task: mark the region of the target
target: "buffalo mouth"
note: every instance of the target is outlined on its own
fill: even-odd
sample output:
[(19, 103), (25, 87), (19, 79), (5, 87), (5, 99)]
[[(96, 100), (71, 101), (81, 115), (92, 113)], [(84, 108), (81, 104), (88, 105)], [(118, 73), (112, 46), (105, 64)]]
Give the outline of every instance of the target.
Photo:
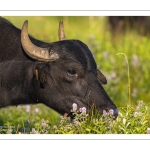
[[(99, 114), (103, 116), (109, 115), (113, 116), (113, 117), (115, 120), (118, 116), (118, 109), (114, 106), (107, 108), (109, 107), (106, 107), (102, 106), (98, 107), (94, 104), (96, 103), (88, 104), (83, 101), (83, 99), (75, 97), (74, 99), (73, 97), (73, 100), (68, 99), (66, 100), (67, 99), (63, 100), (68, 102), (69, 101), (68, 105), (67, 106), (69, 105), (68, 110), (67, 108), (68, 111), (61, 114), (64, 114), (64, 116), (69, 117), (72, 119), (74, 119), (76, 115), (75, 116), (76, 112), (78, 114), (85, 113), (90, 115), (88, 116), (95, 114)], [(72, 105), (72, 109), (71, 107)], [(71, 103), (72, 102), (74, 103)]]
[[(105, 117), (108, 116), (112, 116), (114, 120), (118, 117), (118, 109), (110, 109), (109, 111), (103, 110), (103, 113), (100, 113), (101, 115)], [(85, 112), (79, 111), (78, 111), (75, 113), (74, 111), (70, 111), (69, 113), (65, 113), (64, 116), (69, 117), (72, 119), (74, 119), (76, 117), (76, 113), (78, 114), (85, 113), (89, 114), (90, 116), (90, 111), (89, 111), (85, 109), (87, 108), (83, 107), (86, 111)], [(93, 112), (92, 114), (94, 114)]]
[[(76, 112), (71, 110), (69, 113), (65, 113), (64, 116), (69, 117), (72, 119), (75, 119), (77, 113), (78, 114), (85, 113), (90, 115), (91, 113), (91, 111), (90, 110), (86, 110), (86, 108), (84, 107), (80, 109), (84, 109), (84, 111), (76, 111)], [(104, 117), (109, 116), (113, 116), (111, 117), (115, 120), (118, 116), (118, 109), (110, 109), (109, 111), (103, 110), (103, 113), (97, 112), (100, 114)], [(94, 114), (92, 110), (92, 116)]]

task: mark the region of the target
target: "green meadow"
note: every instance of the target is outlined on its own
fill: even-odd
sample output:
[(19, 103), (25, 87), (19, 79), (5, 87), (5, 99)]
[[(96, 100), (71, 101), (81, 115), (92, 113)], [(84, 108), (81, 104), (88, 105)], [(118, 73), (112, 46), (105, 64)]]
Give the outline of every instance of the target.
[[(81, 134), (87, 134), (91, 133), (96, 134), (114, 133), (121, 134), (133, 134), (144, 133), (142, 134), (150, 133), (150, 80), (149, 76), (150, 72), (150, 37), (140, 34), (134, 29), (129, 29), (121, 34), (112, 34), (109, 28), (109, 25), (107, 21), (107, 17), (94, 17), (90, 16), (86, 17), (66, 17), (50, 17), (46, 16), (30, 17), (23, 16), (17, 17), (12, 16), (8, 17), (5, 16), (9, 21), (19, 28), (22, 28), (23, 21), (27, 19), (29, 23), (28, 26), (29, 34), (40, 40), (47, 42), (51, 42), (58, 41), (58, 26), (59, 20), (63, 20), (65, 29), (66, 39), (78, 39), (84, 42), (89, 47), (93, 54), (98, 67), (106, 77), (108, 83), (103, 86), (112, 100), (117, 106), (120, 112), (118, 117), (115, 121), (110, 114), (101, 116), (98, 114), (87, 115), (85, 114), (77, 115), (76, 120), (70, 120), (64, 116), (62, 116), (53, 110), (42, 104), (34, 105), (22, 105), (4, 108), (0, 109), (0, 133), (39, 133), (72, 134), (76, 133)], [(116, 55), (119, 53), (123, 53), (124, 54)]]

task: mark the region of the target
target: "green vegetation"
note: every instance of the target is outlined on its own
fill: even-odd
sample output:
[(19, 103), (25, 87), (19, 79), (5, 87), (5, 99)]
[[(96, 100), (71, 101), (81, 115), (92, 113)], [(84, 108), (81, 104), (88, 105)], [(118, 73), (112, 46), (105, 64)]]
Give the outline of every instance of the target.
[[(48, 42), (52, 42), (58, 40), (58, 23), (61, 18), (64, 22), (65, 28), (65, 32), (67, 39), (79, 39), (88, 45), (92, 52), (99, 68), (107, 78), (108, 84), (104, 86), (108, 94), (119, 109), (119, 117), (114, 121), (110, 113), (105, 116), (93, 115), (80, 114), (74, 121), (69, 119), (64, 116), (60, 118), (60, 114), (41, 104), (39, 105), (33, 105), (10, 107), (0, 109), (0, 133), (53, 133), (68, 134), (77, 133), (81, 134), (86, 133), (86, 134), (93, 133), (116, 133), (121, 134), (150, 133), (150, 109), (149, 104), (150, 94), (149, 90), (150, 86), (149, 79), (150, 64), (149, 66), (150, 54), (150, 38), (139, 34), (134, 30), (130, 30), (120, 35), (112, 35), (108, 26), (106, 17), (31, 17), (22, 17), (5, 17), (20, 29), (25, 19), (29, 20), (29, 33), (33, 36), (41, 40)], [(126, 58), (125, 60), (123, 55), (115, 55), (118, 53), (124, 53)]]

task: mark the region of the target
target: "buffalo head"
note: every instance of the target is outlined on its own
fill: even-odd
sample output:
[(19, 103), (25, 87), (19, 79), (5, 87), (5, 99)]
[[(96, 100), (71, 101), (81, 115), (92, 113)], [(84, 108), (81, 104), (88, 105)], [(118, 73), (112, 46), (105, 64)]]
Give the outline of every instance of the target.
[(92, 54), (87, 45), (82, 42), (78, 40), (66, 40), (65, 37), (62, 20), (60, 21), (59, 30), (59, 41), (48, 44), (46, 47), (39, 47), (34, 44), (33, 43), (28, 35), (28, 23), (29, 22), (25, 21), (22, 28), (21, 35), (21, 40), (22, 46), (26, 54), (34, 60), (36, 60), (33, 69), (32, 86), (33, 84), (34, 91), (33, 93), (38, 102), (43, 103), (48, 106), (52, 108), (58, 112), (62, 114), (70, 112), (73, 103), (75, 103), (80, 107), (85, 107), (89, 110), (92, 106), (94, 102), (97, 110), (101, 113), (105, 110), (114, 109), (114, 115), (117, 116), (118, 112), (116, 107), (107, 94), (102, 85), (107, 83), (106, 79), (102, 73), (98, 69)]

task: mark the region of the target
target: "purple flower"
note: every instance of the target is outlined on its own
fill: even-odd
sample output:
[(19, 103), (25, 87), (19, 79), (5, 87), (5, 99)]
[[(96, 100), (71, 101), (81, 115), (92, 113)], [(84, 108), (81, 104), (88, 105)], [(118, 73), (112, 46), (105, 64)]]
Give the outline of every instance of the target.
[(34, 133), (36, 131), (35, 128), (32, 128), (32, 132)]
[(77, 104), (75, 103), (73, 103), (72, 108), (73, 106), (73, 111), (76, 111), (77, 109)]
[(32, 128), (31, 134), (38, 134), (38, 131), (35, 130), (35, 128)]
[(113, 115), (114, 114), (114, 110), (112, 109), (110, 109), (109, 112), (109, 114)]
[(86, 113), (86, 109), (87, 108), (83, 107), (78, 110), (82, 113)]
[(142, 106), (144, 103), (141, 99), (138, 104), (140, 105), (138, 106)]
[(103, 115), (104, 117), (108, 115), (107, 114), (106, 110), (103, 110)]
[(79, 121), (74, 121), (74, 124), (77, 125), (79, 124)]
[(46, 122), (43, 118), (41, 121), (42, 123), (41, 125), (44, 129), (46, 126)]
[(136, 112), (134, 113), (134, 117), (136, 117), (140, 114), (137, 112)]
[(147, 134), (150, 134), (150, 128), (147, 128)]

